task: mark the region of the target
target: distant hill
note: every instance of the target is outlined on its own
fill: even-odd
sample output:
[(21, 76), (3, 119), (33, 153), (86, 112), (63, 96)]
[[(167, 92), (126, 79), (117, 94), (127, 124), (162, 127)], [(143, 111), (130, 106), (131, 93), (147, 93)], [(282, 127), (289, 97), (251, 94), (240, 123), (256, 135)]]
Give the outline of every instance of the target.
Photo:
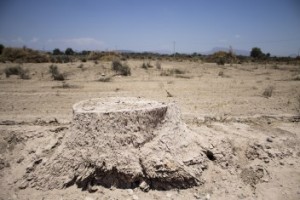
[[(211, 50), (206, 52), (203, 52), (203, 54), (209, 55), (219, 51), (223, 51), (228, 52), (229, 50), (229, 48), (223, 47), (216, 47)], [(250, 51), (247, 50), (233, 49), (234, 54), (237, 55), (248, 56), (250, 55)]]

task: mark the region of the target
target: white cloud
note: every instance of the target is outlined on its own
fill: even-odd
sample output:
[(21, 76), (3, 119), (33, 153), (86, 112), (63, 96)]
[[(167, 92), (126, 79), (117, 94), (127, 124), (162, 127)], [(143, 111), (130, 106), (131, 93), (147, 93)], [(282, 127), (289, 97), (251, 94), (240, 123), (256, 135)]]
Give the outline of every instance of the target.
[(219, 42), (222, 43), (227, 43), (229, 41), (226, 39), (219, 39)]
[(29, 41), (32, 43), (37, 43), (39, 40), (39, 38), (34, 37)]
[(88, 37), (86, 38), (75, 38), (67, 39), (63, 40), (64, 42), (69, 44), (72, 45), (72, 44), (80, 46), (95, 45), (100, 45), (104, 44), (100, 41), (93, 38), (88, 38)]
[(13, 41), (10, 42), (15, 43), (21, 44), (19, 43), (24, 43), (24, 40), (20, 37), (16, 38), (11, 40)]

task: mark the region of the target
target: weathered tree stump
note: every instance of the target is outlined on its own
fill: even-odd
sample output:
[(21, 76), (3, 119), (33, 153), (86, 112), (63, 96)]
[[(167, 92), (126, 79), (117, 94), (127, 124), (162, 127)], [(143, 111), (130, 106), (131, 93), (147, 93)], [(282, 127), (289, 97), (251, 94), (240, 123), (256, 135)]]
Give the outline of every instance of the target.
[(203, 139), (200, 135), (189, 130), (180, 118), (180, 112), (176, 105), (156, 102), (138, 98), (113, 98), (101, 98), (82, 101), (73, 106), (73, 125), (61, 144), (48, 160), (43, 160), (29, 175), (29, 185), (42, 189), (63, 188), (76, 184), (79, 188), (91, 190), (93, 185), (101, 185), (106, 187), (131, 188), (139, 187), (144, 190), (151, 188), (156, 189), (186, 188), (201, 184), (201, 173), (207, 166), (207, 158), (203, 144)]

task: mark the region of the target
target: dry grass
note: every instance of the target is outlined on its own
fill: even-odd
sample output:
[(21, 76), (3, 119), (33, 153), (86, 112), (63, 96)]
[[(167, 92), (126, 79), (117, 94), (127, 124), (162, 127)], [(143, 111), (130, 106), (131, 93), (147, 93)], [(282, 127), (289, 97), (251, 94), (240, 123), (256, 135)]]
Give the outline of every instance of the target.
[(185, 74), (185, 71), (181, 70), (177, 68), (173, 69), (163, 70), (160, 75), (163, 76), (167, 76), (180, 75)]
[(98, 81), (101, 82), (111, 82), (112, 81), (112, 77), (110, 76), (103, 76), (99, 78)]

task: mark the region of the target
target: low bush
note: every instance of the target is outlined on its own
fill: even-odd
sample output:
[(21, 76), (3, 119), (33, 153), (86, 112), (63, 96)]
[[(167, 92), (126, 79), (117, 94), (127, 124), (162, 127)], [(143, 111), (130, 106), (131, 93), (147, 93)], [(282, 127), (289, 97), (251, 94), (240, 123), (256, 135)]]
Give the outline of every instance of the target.
[(296, 109), (299, 115), (300, 115), (300, 95), (299, 93), (296, 97)]
[(4, 48), (1, 56), (1, 60), (6, 61), (17, 62), (21, 62), (40, 63), (49, 62), (49, 57), (47, 54), (37, 51), (27, 48), (16, 48), (6, 47), (8, 48)]
[(64, 81), (65, 79), (65, 75), (59, 72), (58, 67), (55, 65), (50, 65), (49, 68), (49, 72), (54, 80), (60, 81)]
[(115, 71), (118, 75), (129, 76), (131, 75), (131, 71), (130, 67), (126, 64), (122, 64), (119, 60), (116, 60), (112, 61), (112, 70)]
[(9, 75), (17, 75), (22, 79), (30, 79), (29, 72), (29, 70), (23, 69), (23, 68), (19, 66), (15, 66), (13, 67), (9, 67), (5, 68), (4, 72), (7, 78), (11, 76)]
[(153, 68), (153, 67), (150, 62), (145, 63), (145, 61), (141, 66), (141, 68), (146, 69)]
[(161, 63), (157, 61), (156, 63), (156, 67), (159, 71), (160, 70), (162, 69), (161, 64)]
[(267, 98), (271, 97), (273, 92), (274, 88), (273, 86), (268, 86), (270, 87), (267, 87), (264, 91), (262, 95)]
[(85, 66), (81, 63), (78, 67), (79, 68), (83, 68)]
[(74, 59), (73, 60), (71, 56), (61, 55), (52, 55), (50, 59), (51, 62), (54, 63), (68, 63), (73, 61)]
[(175, 74), (176, 75), (186, 74), (185, 73), (185, 71), (178, 69), (170, 69), (162, 71), (160, 75), (163, 76), (171, 76)]
[(223, 58), (219, 58), (216, 63), (218, 64), (216, 65), (225, 65), (226, 60), (224, 59), (226, 58), (221, 57)]

